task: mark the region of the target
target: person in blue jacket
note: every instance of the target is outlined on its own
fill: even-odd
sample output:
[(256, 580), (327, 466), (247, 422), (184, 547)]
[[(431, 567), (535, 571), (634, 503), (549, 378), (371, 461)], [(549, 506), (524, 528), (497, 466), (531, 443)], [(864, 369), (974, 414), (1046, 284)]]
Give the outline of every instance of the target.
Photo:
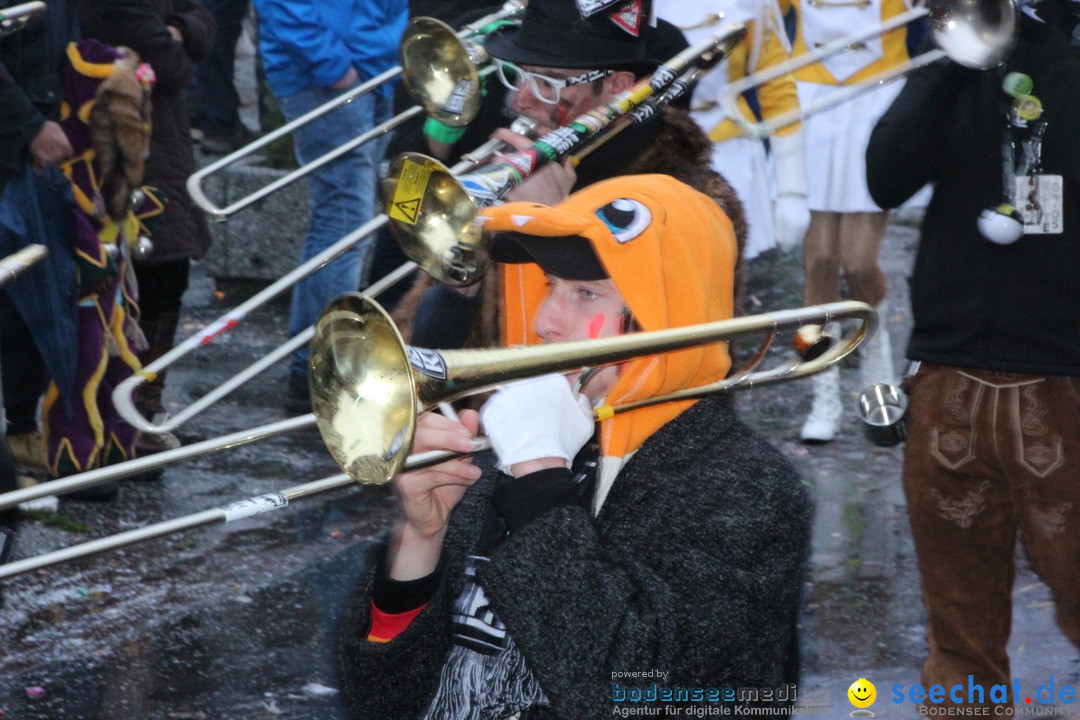
[[(408, 0), (253, 0), (259, 20), (259, 46), (267, 81), (287, 120), (292, 121), (358, 85), (397, 65), (397, 52), (408, 15)], [(307, 177), (311, 198), (309, 228), (302, 247), (301, 261), (308, 260), (373, 217), (377, 170), (386, 142), (377, 140), (361, 146)], [(297, 163), (312, 161), (391, 116), (393, 85), (388, 83), (294, 133)], [(371, 243), (366, 239), (293, 288), (289, 325), (289, 335), (295, 335), (312, 325), (327, 301), (342, 292), (357, 290)], [(286, 408), (298, 412), (308, 411), (307, 347), (294, 352), (289, 368)]]

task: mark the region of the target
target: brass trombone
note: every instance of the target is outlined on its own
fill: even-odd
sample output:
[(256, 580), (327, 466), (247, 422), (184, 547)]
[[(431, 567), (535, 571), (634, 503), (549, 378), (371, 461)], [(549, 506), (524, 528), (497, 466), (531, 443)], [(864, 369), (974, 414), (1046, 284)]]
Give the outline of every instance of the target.
[[(418, 410), (517, 378), (621, 360), (705, 344), (765, 334), (758, 352), (742, 369), (719, 382), (600, 410), (605, 416), (659, 403), (678, 401), (798, 379), (825, 370), (854, 350), (874, 329), (878, 320), (871, 306), (852, 301), (774, 312), (693, 326), (602, 339), (511, 349), (442, 352), (405, 346), (392, 321), (376, 303), (357, 293), (337, 298), (322, 314), (313, 346), (313, 404), (317, 413), (274, 424), (274, 435), (317, 422), (332, 454), (346, 472), (300, 485), (1, 565), (0, 580), (197, 527), (245, 519), (285, 507), (291, 502), (360, 483), (385, 483), (398, 472), (415, 470), (491, 448), (486, 438), (476, 438), (470, 453), (434, 451), (407, 456)], [(845, 319), (859, 320), (859, 325), (818, 356), (790, 360), (766, 370), (756, 370), (778, 332)], [(75, 476), (0, 496), (0, 509), (54, 492), (49, 490), (67, 482), (67, 490), (89, 486)], [(155, 462), (156, 455), (115, 466)], [(236, 436), (236, 445), (256, 439)], [(194, 446), (173, 451), (196, 454)], [(109, 468), (81, 475), (103, 475)]]
[[(541, 374), (574, 370), (586, 365), (607, 364), (648, 355), (763, 334), (767, 335), (758, 352), (746, 367), (722, 381), (599, 411), (604, 416), (637, 408), (804, 377), (825, 370), (851, 352), (877, 325), (876, 313), (865, 303), (850, 301), (729, 319), (711, 323), (583, 341), (513, 348), (439, 351), (407, 347), (392, 320), (377, 303), (358, 293), (348, 293), (327, 304), (318, 322), (311, 348), (311, 382), (312, 404), (319, 430), (332, 456), (345, 473), (361, 483), (387, 483), (402, 469), (413, 441), (418, 412), (514, 380)], [(777, 333), (844, 319), (860, 320), (860, 324), (839, 342), (810, 360), (800, 358), (760, 372), (756, 370)]]
[(577, 118), (537, 140), (530, 148), (500, 158), (464, 176), (457, 176), (436, 160), (419, 153), (402, 153), (392, 164), (383, 188), (387, 214), (404, 253), (426, 272), (444, 283), (461, 286), (476, 283), (484, 274), (487, 262), (481, 244), (482, 232), (473, 220), (481, 207), (492, 204), (545, 165), (576, 154), (579, 159), (617, 132), (641, 120), (683, 93), (696, 76), (719, 63), (748, 32), (744, 23), (732, 23), (713, 35), (682, 52), (606, 104)]
[[(238, 324), (251, 312), (313, 273), (386, 224), (389, 220), (385, 214), (381, 214), (288, 273), (194, 335), (183, 341), (167, 353), (116, 386), (112, 396), (117, 412), (129, 423), (143, 432), (162, 433), (171, 431), (308, 342), (314, 334), (313, 326), (304, 330), (195, 402), (158, 424), (152, 423), (140, 414), (134, 405), (134, 395), (140, 385), (151, 381), (166, 368), (196, 349), (211, 342)], [(500, 140), (490, 140), (466, 155), (450, 172), (462, 172), (486, 162), (504, 146)], [(376, 295), (410, 275), (418, 268), (414, 262), (406, 262), (365, 290), (372, 295)], [(520, 117), (511, 126), (511, 131), (528, 135), (534, 131), (535, 123)]]
[(27, 25), (43, 16), (48, 11), (45, 3), (39, 0), (17, 5), (5, 9), (0, 9), (0, 37), (20, 31)]
[(47, 256), (48, 251), (45, 246), (38, 244), (31, 244), (0, 260), (0, 288), (12, 281), (20, 274)]
[[(416, 18), (406, 30), (400, 51), (403, 64), (386, 71), (351, 90), (201, 169), (187, 179), (187, 188), (192, 200), (216, 221), (225, 221), (232, 215), (284, 187), (308, 175), (362, 145), (382, 136), (423, 112), (450, 124), (466, 125), (475, 114), (480, 102), (479, 82), (480, 72), (471, 57), (477, 57), (478, 44), (472, 40), (486, 34), (491, 26), (518, 17), (524, 10), (524, 0), (507, 0), (500, 10), (465, 26), (456, 33), (438, 21), (428, 18)], [(476, 98), (461, 99), (463, 111), (446, 116), (441, 108), (447, 103), (428, 105), (427, 96), (436, 97), (435, 91), (420, 94), (421, 102), (363, 133), (344, 144), (224, 207), (220, 207), (210, 200), (202, 186), (206, 178), (320, 118), (348, 104), (399, 76), (403, 77), (408, 87), (415, 92), (428, 82), (437, 87), (449, 82), (453, 86), (471, 86)], [(441, 71), (447, 73), (446, 77), (433, 73), (426, 67), (410, 71), (414, 59), (429, 58), (433, 55), (452, 56), (459, 62), (452, 65), (442, 63)], [(430, 24), (442, 26), (448, 32), (437, 35), (438, 48), (433, 50), (428, 41), (433, 39), (426, 29)], [(423, 77), (411, 77), (415, 71)], [(466, 105), (471, 114), (464, 111)]]
[[(781, 128), (841, 103), (919, 68), (946, 57), (969, 68), (986, 69), (997, 65), (1008, 56), (1015, 44), (1017, 36), (1015, 0), (979, 0), (972, 2), (957, 0), (927, 0), (926, 4), (895, 16), (872, 28), (842, 37), (810, 52), (729, 84), (721, 94), (720, 101), (728, 116), (734, 119), (751, 137), (766, 137)], [(856, 44), (899, 28), (924, 17), (930, 18), (932, 36), (938, 49), (928, 51), (862, 82), (837, 90), (822, 101), (808, 108), (796, 108), (762, 122), (750, 122), (738, 108), (736, 99), (745, 92), (791, 72), (846, 50)]]

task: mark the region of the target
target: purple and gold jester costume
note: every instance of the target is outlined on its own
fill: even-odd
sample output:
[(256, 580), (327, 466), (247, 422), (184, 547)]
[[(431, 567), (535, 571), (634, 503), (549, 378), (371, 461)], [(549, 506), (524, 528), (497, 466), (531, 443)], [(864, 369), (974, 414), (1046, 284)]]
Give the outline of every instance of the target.
[[(131, 207), (131, 191), (138, 187), (149, 138), (149, 86), (153, 79), (148, 66), (141, 66), (132, 52), (89, 39), (68, 45), (64, 74), (65, 101), (60, 123), (73, 148), (75, 156), (61, 167), (71, 184), (75, 199), (75, 254), (78, 271), (77, 364), (71, 414), (66, 413), (56, 383), (51, 381), (44, 402), (44, 428), (50, 473), (56, 478), (132, 458), (136, 431), (118, 415), (110, 398), (114, 387), (141, 367), (137, 355), (146, 345), (138, 326), (137, 290), (130, 264), (130, 248), (143, 228)], [(144, 214), (161, 214), (161, 205), (151, 194), (144, 197), (156, 206)]]

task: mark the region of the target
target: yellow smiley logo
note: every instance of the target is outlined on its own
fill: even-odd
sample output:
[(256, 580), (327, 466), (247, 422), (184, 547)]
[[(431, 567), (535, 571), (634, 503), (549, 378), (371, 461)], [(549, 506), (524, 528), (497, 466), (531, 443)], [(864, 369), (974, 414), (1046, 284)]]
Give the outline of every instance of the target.
[(874, 685), (864, 678), (860, 678), (849, 687), (847, 694), (851, 704), (857, 708), (866, 708), (871, 706), (874, 702), (876, 698), (876, 689)]

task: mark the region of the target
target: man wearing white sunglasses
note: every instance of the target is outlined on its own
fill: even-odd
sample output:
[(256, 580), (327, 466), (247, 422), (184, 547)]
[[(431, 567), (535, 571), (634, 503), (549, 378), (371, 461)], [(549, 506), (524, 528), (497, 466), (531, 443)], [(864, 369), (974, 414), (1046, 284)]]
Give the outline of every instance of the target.
[[(508, 103), (515, 113), (536, 122), (538, 136), (568, 124), (574, 118), (609, 102), (687, 46), (686, 40), (675, 27), (663, 21), (650, 25), (650, 3), (646, 0), (600, 3), (583, 0), (542, 0), (528, 3), (521, 25), (487, 36), (484, 49), (494, 58), (498, 77), (512, 92)], [(655, 167), (629, 169), (641, 161), (653, 166), (658, 160), (648, 154), (662, 141), (668, 153), (692, 166), (702, 162), (690, 147), (680, 147), (660, 138), (667, 126), (687, 118), (680, 112), (648, 124), (611, 143), (611, 148), (599, 151), (575, 170), (568, 162), (547, 167), (510, 195), (510, 199), (557, 203), (573, 190), (604, 178), (632, 172), (657, 172)], [(504, 129), (493, 134), (519, 149), (530, 146), (531, 140)], [(661, 168), (661, 173), (676, 174), (677, 170)], [(607, 7), (594, 13), (598, 5)]]

